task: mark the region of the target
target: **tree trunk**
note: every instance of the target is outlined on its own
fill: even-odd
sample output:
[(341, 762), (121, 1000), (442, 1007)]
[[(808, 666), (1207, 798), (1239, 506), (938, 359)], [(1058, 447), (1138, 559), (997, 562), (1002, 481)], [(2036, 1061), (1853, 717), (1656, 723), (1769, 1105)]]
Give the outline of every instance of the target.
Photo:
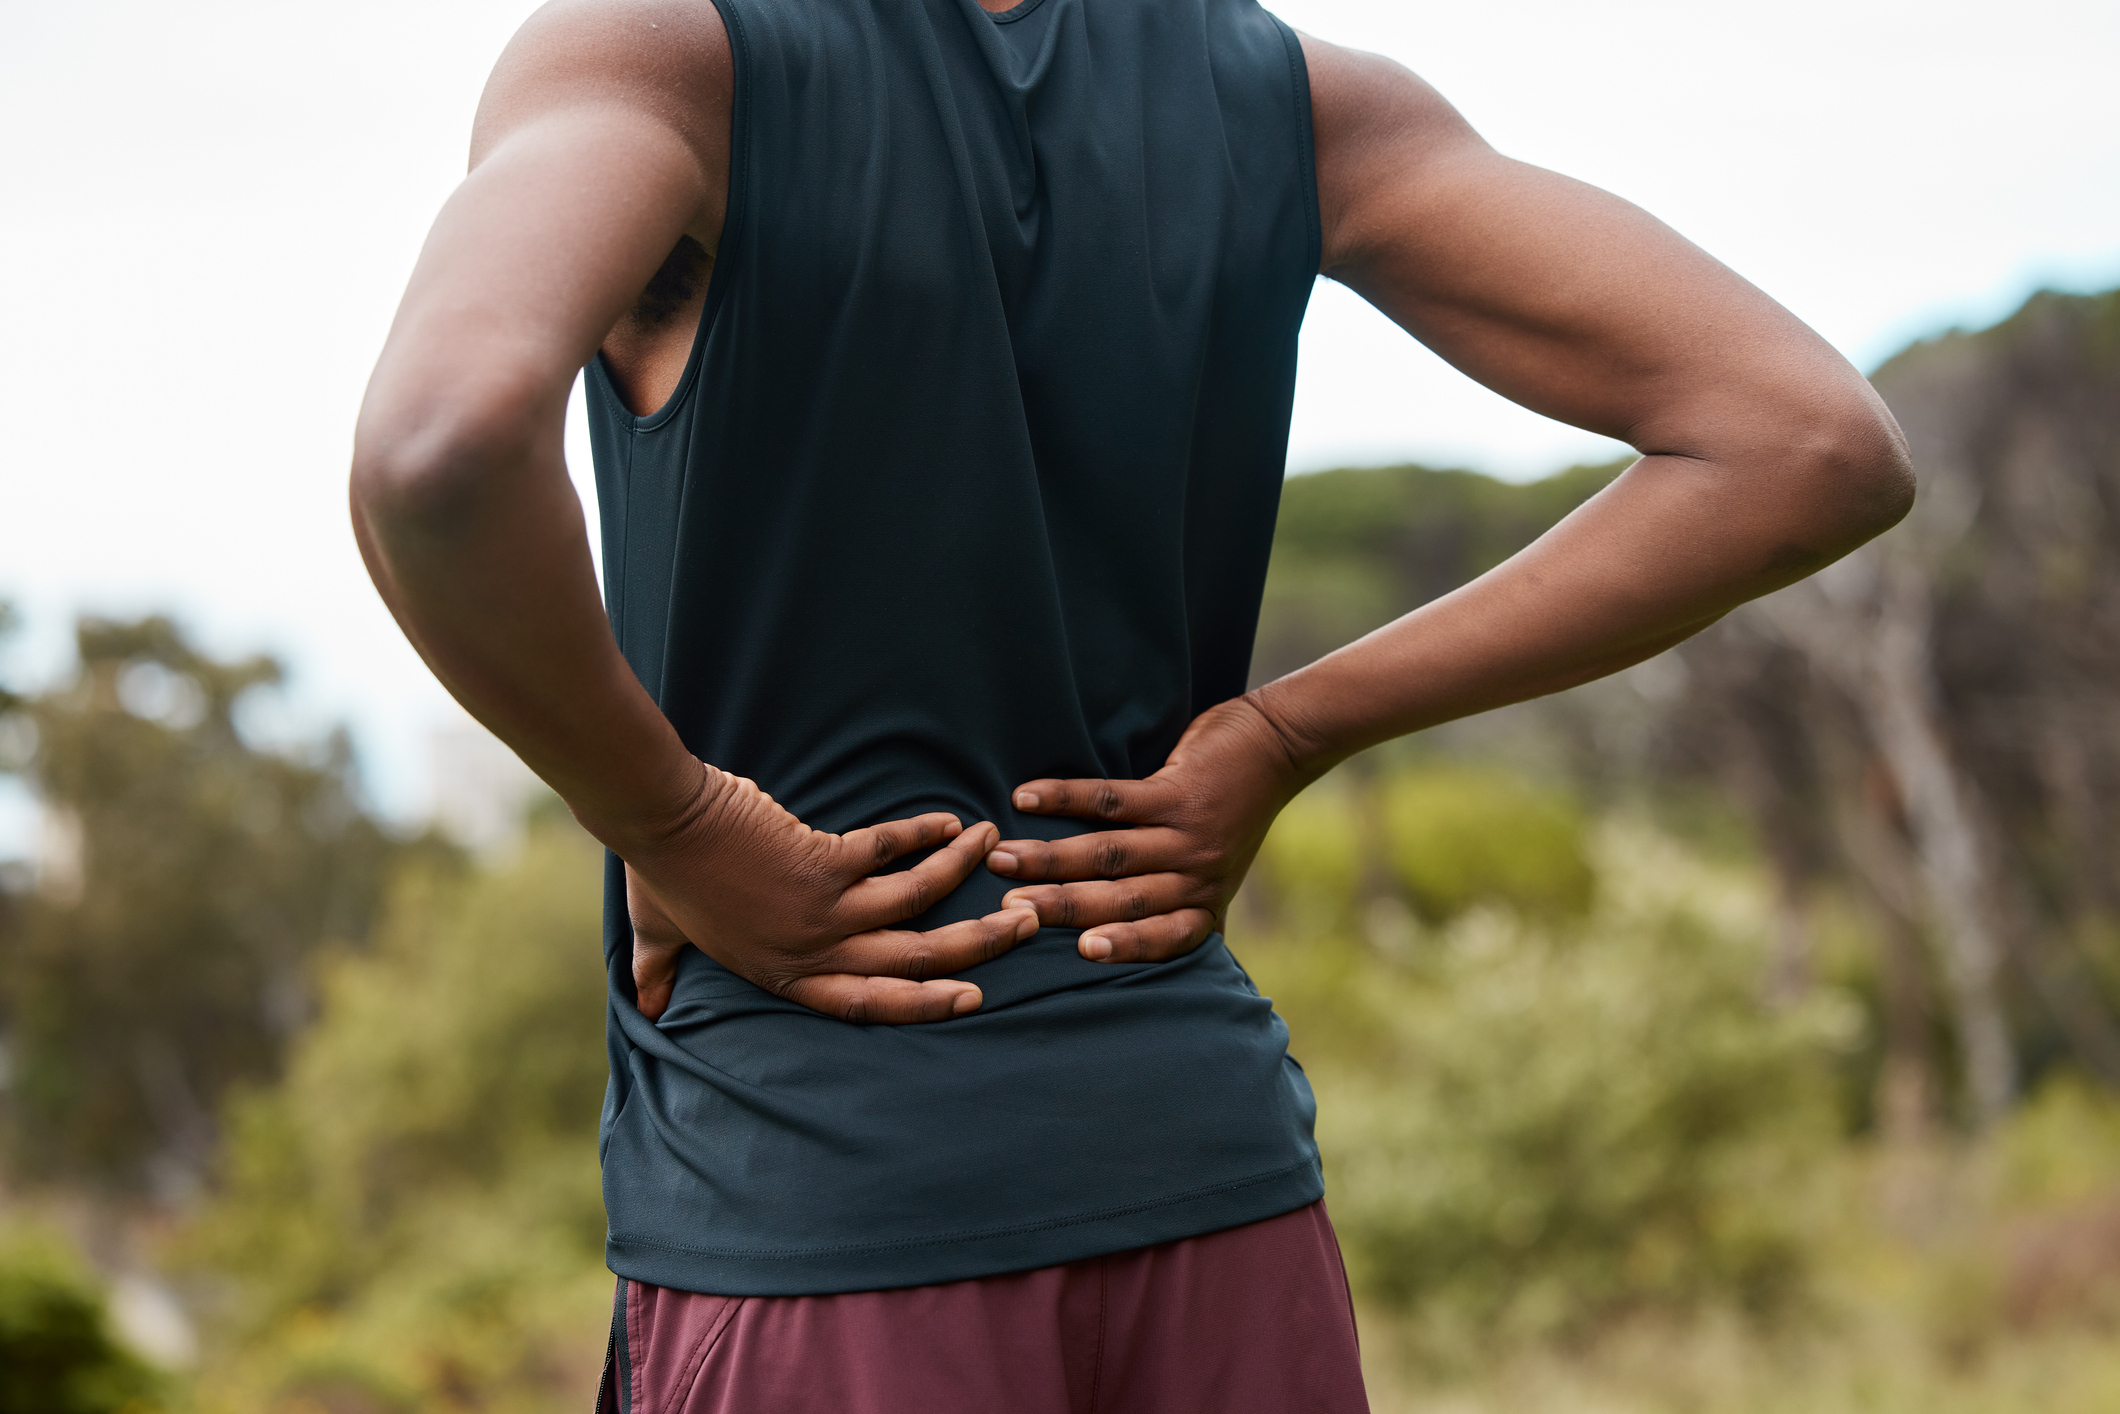
[[(1996, 920), (1996, 864), (1973, 791), (1951, 758), (1938, 706), (1930, 655), (1931, 586), (1915, 546), (1904, 542), (1867, 546), (1811, 580), (1759, 603), (1760, 618), (1785, 641), (1799, 648), (1852, 699), (1891, 779), (1911, 838), (1920, 895), (1909, 916), (1923, 918), (1939, 952), (1962, 1062), (1964, 1088), (1974, 1124), (1984, 1129), (2006, 1114), (2017, 1089), (2016, 1061), (1999, 991), (2003, 946)], [(1930, 515), (1970, 523), (1972, 508), (1943, 495)]]
[(1998, 992), (2002, 952), (1993, 916), (1996, 897), (1993, 863), (1967, 785), (1951, 761), (1936, 707), (1928, 659), (1930, 615), (1926, 579), (1903, 563), (1887, 567), (1881, 607), (1865, 664), (1851, 685), (1901, 795), (1922, 881), (1929, 897), (1962, 1052), (1966, 1090), (1976, 1124), (1985, 1129), (2005, 1114), (2017, 1091), (2016, 1063)]

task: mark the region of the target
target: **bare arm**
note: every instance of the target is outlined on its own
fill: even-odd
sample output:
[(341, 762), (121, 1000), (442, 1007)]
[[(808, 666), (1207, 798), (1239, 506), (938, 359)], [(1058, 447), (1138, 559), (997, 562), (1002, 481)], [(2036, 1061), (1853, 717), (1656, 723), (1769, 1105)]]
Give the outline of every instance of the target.
[[(694, 759), (620, 656), (599, 601), (584, 523), (561, 456), (565, 403), (575, 374), (615, 330), (682, 236), (713, 252), (725, 209), (732, 68), (727, 38), (712, 6), (656, 0), (574, 0), (541, 10), (503, 55), (479, 110), (469, 176), (441, 212), (414, 273), (362, 406), (350, 486), (355, 532), (378, 589), (424, 659), (453, 694), (557, 790), (588, 828), (627, 861), (636, 925), (657, 964), (643, 980), (642, 1009), (659, 1014), (676, 951), (688, 937), (733, 970), (804, 1004), (869, 1021), (935, 1019), (974, 1008), (980, 995), (969, 983), (906, 981), (962, 969), (1009, 945), (1033, 925), (1024, 910), (920, 935), (887, 930), (960, 881), (994, 839), (994, 829), (937, 814), (835, 837), (806, 829), (751, 784)], [(905, 874), (864, 878), (892, 857), (948, 839), (948, 847)]]
[(1483, 577), (1297, 672), (1202, 715), (1158, 775), (1145, 782), (1027, 782), (1018, 807), (1106, 817), (1138, 828), (1059, 842), (1007, 841), (989, 862), (998, 872), (1036, 884), (1014, 891), (1050, 920), (1095, 926), (1084, 955), (1129, 960), (1169, 956), (1195, 945), (1216, 925), (1280, 805), (1340, 759), (1395, 736), (1590, 680), (1655, 655), (1746, 600), (1801, 578), (1894, 524), (1910, 506), (1914, 482), (1897, 426), (1861, 376), (1793, 315), (1648, 215), (1607, 193), (1496, 154), (1435, 91), (1394, 63), (1304, 38), (1313, 94), (1325, 273), (1347, 284), (1463, 371), (1532, 409), (1631, 443), (1642, 459), (1538, 542)]

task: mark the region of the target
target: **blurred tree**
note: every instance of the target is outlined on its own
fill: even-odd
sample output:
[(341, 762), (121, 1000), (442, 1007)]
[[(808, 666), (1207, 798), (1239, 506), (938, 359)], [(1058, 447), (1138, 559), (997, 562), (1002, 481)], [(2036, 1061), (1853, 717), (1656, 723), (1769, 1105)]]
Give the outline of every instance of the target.
[(330, 1390), (349, 1409), (570, 1410), (584, 1405), (596, 1382), (611, 1294), (594, 1135), (606, 1079), (599, 850), (555, 802), (533, 823), (519, 859), (498, 871), (473, 874), (416, 863), (399, 874), (370, 952), (339, 956), (325, 966), (321, 1009), (281, 1082), (235, 1105), (216, 1195), (195, 1221), (185, 1248), (226, 1294), (200, 1385), (208, 1408), (291, 1409)]
[[(0, 644), (4, 644), (20, 627), (19, 614), (10, 601), (0, 600)], [(5, 681), (0, 681), (0, 713), (8, 712), (17, 706), (21, 700)]]
[[(2110, 802), (2120, 788), (2120, 292), (2091, 297), (2038, 294), (2006, 322), (1976, 334), (1958, 331), (1915, 345), (1879, 368), (1874, 382), (1907, 431), (1922, 488), (1912, 517), (1821, 576), (1742, 610), (1682, 649), (1692, 686), (1669, 716), (1664, 764), (1733, 779), (1748, 758), (1776, 762), (1745, 791), (1765, 834), (1785, 841), (1778, 854), (1841, 861), (1883, 914), (1887, 988), (1917, 985), (1892, 938), (1928, 937), (1953, 1017), (1965, 1096), (1980, 1123), (1997, 1120), (2017, 1087), (2019, 1070), (2065, 1048), (2086, 1072), (2120, 1085), (2120, 1028), (2114, 1021), (2120, 832)], [(1884, 1009), (1899, 1020), (1901, 1069), (1919, 1049), (1919, 1007), (1903, 997)], [(1796, 710), (1746, 710), (1772, 697)]]
[(346, 737), (338, 732), (299, 755), (252, 747), (238, 727), (248, 697), (276, 686), (282, 670), (267, 657), (224, 663), (199, 652), (168, 618), (125, 622), (83, 619), (76, 630), (80, 665), (69, 683), (13, 701), (0, 730), (45, 812), (35, 888), (0, 916), (0, 1014), (11, 1056), (5, 1140), (11, 1167), (29, 1177), (88, 1179), (119, 1190), (159, 1189), (164, 1197), (181, 1197), (211, 1160), (218, 1101), (233, 1082), (269, 1078), (310, 1010), (309, 962), (321, 947), (365, 938), (387, 868), (402, 849), (360, 807)]
[(151, 1414), (162, 1407), (163, 1380), (111, 1338), (100, 1292), (60, 1245), (21, 1233), (0, 1233), (0, 1414)]

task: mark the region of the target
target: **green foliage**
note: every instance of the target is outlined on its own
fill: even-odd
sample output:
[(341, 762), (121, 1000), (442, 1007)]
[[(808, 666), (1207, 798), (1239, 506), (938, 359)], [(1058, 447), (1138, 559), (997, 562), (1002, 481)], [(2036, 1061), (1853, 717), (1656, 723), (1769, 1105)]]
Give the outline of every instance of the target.
[(100, 1292), (59, 1244), (22, 1233), (0, 1232), (0, 1414), (148, 1414), (162, 1408), (163, 1380), (111, 1337)]
[(1588, 909), (1596, 880), (1585, 853), (1585, 818), (1568, 796), (1533, 786), (1511, 772), (1462, 765), (1441, 765), (1398, 774), (1384, 784), (1382, 815), (1390, 864), (1423, 919), (1443, 923), (1482, 903), (1507, 905), (1528, 916), (1557, 919), (1579, 916)]
[[(1787, 1309), (1806, 1289), (1815, 1180), (1836, 1139), (1830, 1067), (1856, 1025), (1844, 998), (1773, 1012), (1758, 1002), (1768, 918), (1765, 896), (1646, 831), (1609, 830), (1600, 845), (1603, 881), (1587, 917), (1543, 923), (1509, 910), (1473, 909), (1424, 941), (1412, 963), (1391, 962), (1354, 940), (1256, 942), (1243, 948), (1247, 966), (1290, 1021), (1296, 1051), (1324, 1095), (1319, 1122), (1331, 1204), (1358, 1287), (1372, 1299), (1410, 1313), (1428, 1351), (1473, 1356), (1496, 1342), (1582, 1333), (1643, 1310), (1687, 1311), (1718, 1304), (1764, 1314)], [(1557, 878), (1528, 891), (1533, 899), (1584, 898), (1581, 855), (1555, 852)]]
[(2120, 1103), (2110, 1091), (2093, 1087), (2072, 1071), (2062, 1070), (2050, 1075), (1996, 1138), (2002, 1180), (2008, 1197), (2016, 1203), (2040, 1207), (2069, 1204), (2110, 1194), (2120, 1183)]
[(1610, 481), (1625, 463), (1575, 467), (1531, 484), (1510, 484), (1469, 471), (1431, 469), (1415, 465), (1327, 471), (1290, 477), (1284, 485), (1253, 667), (1253, 679), (1262, 681), (1297, 667), (1479, 575), (1529, 543)]
[(15, 1073), (5, 1137), (12, 1166), (26, 1175), (138, 1187), (155, 1171), (178, 1180), (204, 1169), (214, 1142), (213, 1110), (230, 1084), (272, 1076), (288, 1040), (308, 1017), (308, 960), (326, 942), (364, 937), (396, 846), (359, 807), (346, 739), (334, 735), (308, 761), (248, 746), (237, 729), (240, 702), (278, 682), (279, 666), (265, 658), (223, 663), (198, 652), (168, 619), (80, 622), (80, 669), (72, 682), (19, 704), (7, 736), (33, 743), (23, 767), (42, 801), (53, 842), (37, 892), (0, 914), (0, 1011), (10, 1032)]
[(1310, 788), (1287, 807), (1264, 842), (1249, 885), (1252, 901), (1271, 912), (1276, 928), (1309, 936), (1331, 928), (1355, 926), (1356, 901), (1381, 892), (1401, 897), (1422, 921), (1440, 925), (1479, 905), (1500, 906), (1531, 917), (1556, 920), (1580, 917), (1590, 905), (1596, 878), (1587, 857), (1587, 819), (1570, 795), (1532, 784), (1511, 771), (1429, 758), (1378, 773), (1371, 767), (1341, 770)]
[(1253, 899), (1267, 898), (1282, 929), (1315, 932), (1318, 925), (1343, 921), (1361, 883), (1365, 850), (1360, 787), (1343, 771), (1313, 785), (1285, 808), (1263, 843), (1246, 886)]
[(556, 816), (536, 826), (515, 864), (477, 875), (419, 866), (396, 881), (371, 951), (335, 958), (325, 970), (322, 1008), (279, 1086), (250, 1095), (234, 1108), (220, 1191), (189, 1237), (189, 1259), (234, 1284), (204, 1390), (228, 1407), (290, 1409), (332, 1395), (366, 1410), (443, 1406), (474, 1391), (482, 1409), (526, 1411), (575, 1407), (595, 1378), (612, 1286), (601, 1260), (604, 1231), (594, 1137), (605, 1076), (598, 850), (570, 822)]
[(1275, 551), (1303, 557), (1384, 556), (1397, 562), (1405, 583), (1453, 586), (1489, 569), (1532, 540), (1608, 483), (1626, 463), (1573, 467), (1533, 483), (1510, 483), (1465, 470), (1436, 470), (1416, 465), (1327, 471), (1290, 478), (1285, 486), (1276, 531)]

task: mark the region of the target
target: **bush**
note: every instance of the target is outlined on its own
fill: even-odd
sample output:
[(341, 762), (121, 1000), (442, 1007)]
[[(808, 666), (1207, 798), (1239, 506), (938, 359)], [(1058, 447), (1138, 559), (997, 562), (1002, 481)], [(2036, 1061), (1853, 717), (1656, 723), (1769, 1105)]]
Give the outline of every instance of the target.
[(1345, 921), (1358, 891), (1363, 868), (1362, 840), (1354, 787), (1342, 776), (1336, 775), (1311, 787), (1287, 806), (1264, 841), (1248, 884), (1255, 898), (1267, 903), (1283, 927), (1307, 931)]
[(1511, 772), (1452, 764), (1399, 773), (1383, 784), (1382, 815), (1389, 861), (1417, 913), (1431, 923), (1446, 922), (1478, 904), (1501, 904), (1531, 916), (1553, 919), (1579, 917), (1590, 905), (1596, 879), (1585, 853), (1586, 823), (1580, 809), (1565, 795), (1537, 788)]
[(112, 1339), (100, 1291), (57, 1244), (20, 1234), (0, 1234), (0, 1414), (145, 1414), (161, 1408), (161, 1382), (154, 1372)]
[(468, 876), (421, 868), (398, 879), (372, 953), (342, 958), (325, 973), (321, 1016), (304, 1037), (285, 1081), (236, 1105), (225, 1147), (221, 1189), (188, 1238), (188, 1257), (229, 1284), (200, 1386), (210, 1405), (277, 1410), (475, 1407), (492, 1411), (568, 1410), (584, 1403), (596, 1377), (613, 1286), (601, 1260), (604, 1229), (594, 1138), (605, 1077), (598, 850), (566, 820), (536, 826), (512, 867)]
[[(1799, 1302), (1812, 1255), (1814, 1182), (1837, 1139), (1831, 1095), (1831, 1060), (1860, 1024), (1852, 1003), (1830, 994), (1795, 1010), (1769, 1011), (1758, 1000), (1768, 918), (1759, 892), (1730, 886), (1664, 839), (1622, 829), (1603, 838), (1604, 881), (1596, 910), (1580, 924), (1560, 928), (1489, 908), (1466, 913), (1403, 966), (1348, 942), (1248, 946), (1245, 962), (1291, 1021), (1294, 1050), (1317, 1082), (1330, 1203), (1358, 1289), (1432, 1334), (1431, 1348), (1470, 1354), (1494, 1341), (1577, 1334), (1624, 1315), (1729, 1307), (1769, 1316)], [(1311, 970), (1332, 974), (1330, 986), (1311, 985)]]

